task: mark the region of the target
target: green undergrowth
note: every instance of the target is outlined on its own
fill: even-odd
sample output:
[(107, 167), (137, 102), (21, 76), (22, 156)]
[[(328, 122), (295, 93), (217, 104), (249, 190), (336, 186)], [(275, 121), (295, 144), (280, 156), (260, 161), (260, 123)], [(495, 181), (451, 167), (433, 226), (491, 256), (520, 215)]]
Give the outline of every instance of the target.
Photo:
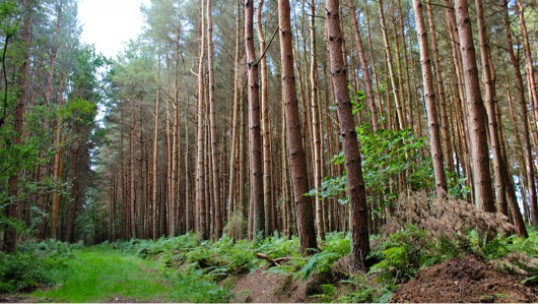
[[(219, 281), (231, 275), (238, 275), (252, 272), (260, 268), (268, 269), (267, 271), (292, 275), (297, 279), (305, 279), (314, 273), (321, 273), (328, 272), (333, 263), (350, 252), (350, 246), (349, 237), (339, 233), (328, 234), (326, 240), (320, 243), (320, 249), (307, 257), (303, 257), (300, 252), (300, 246), (298, 237), (290, 238), (275, 236), (251, 242), (247, 240), (234, 240), (228, 237), (223, 237), (218, 242), (200, 241), (195, 234), (188, 233), (177, 237), (163, 238), (156, 241), (144, 240), (133, 240), (126, 242), (117, 242), (110, 244), (113, 248), (137, 255), (142, 258), (155, 260), (170, 268), (180, 269), (197, 273), (215, 281)], [(255, 253), (260, 253), (276, 260), (283, 258), (284, 260), (275, 265), (265, 259), (257, 257)]]
[[(424, 230), (419, 229), (412, 224), (402, 230), (385, 236), (373, 242), (372, 249), (370, 255), (371, 259), (379, 261), (372, 266), (367, 274), (354, 274), (339, 282), (344, 290), (343, 295), (337, 296), (333, 286), (324, 286), (324, 294), (320, 295), (325, 301), (348, 302), (386, 302), (390, 300), (391, 293), (397, 290), (401, 284), (411, 279), (422, 269), (452, 258), (463, 257), (469, 255), (475, 255), (492, 262), (503, 267), (509, 272), (515, 272), (514, 268), (519, 267), (520, 273), (527, 277), (520, 282), (526, 285), (534, 285), (538, 280), (538, 233), (535, 228), (529, 227), (529, 238), (521, 238), (514, 235), (508, 236), (499, 235), (489, 240), (480, 237), (476, 230), (471, 230), (463, 236), (441, 237), (433, 237)], [(503, 263), (507, 257), (510, 257), (508, 265)]]
[(214, 283), (200, 278), (197, 274), (190, 272), (182, 272), (166, 270), (157, 261), (144, 260), (134, 255), (122, 253), (107, 246), (95, 246), (74, 251), (75, 257), (67, 261), (67, 266), (50, 271), (49, 276), (56, 284), (50, 288), (38, 290), (32, 293), (31, 297), (51, 299), (63, 302), (110, 302), (118, 298), (129, 301), (156, 302), (223, 302), (227, 300), (227, 292)]
[(40, 242), (28, 241), (22, 244), (15, 252), (8, 254), (0, 252), (0, 294), (6, 294), (31, 291), (39, 286), (47, 286), (53, 284), (54, 280), (51, 275), (51, 271), (58, 269), (64, 269), (68, 266), (68, 261), (73, 257), (72, 246), (58, 241), (50, 240)]
[[(236, 240), (225, 237), (216, 242), (201, 240), (194, 234), (162, 238), (155, 241), (145, 240), (131, 240), (84, 248), (74, 248), (61, 242), (47, 241), (41, 243), (29, 242), (23, 244), (15, 254), (0, 254), (1, 293), (27, 292), (38, 287), (30, 296), (60, 302), (108, 302), (116, 300), (154, 302), (225, 302), (233, 298), (232, 289), (234, 280), (225, 280), (259, 270), (291, 276), (293, 280), (300, 281), (306, 280), (316, 274), (324, 274), (325, 281), (319, 282), (322, 291), (312, 296), (312, 301), (333, 302), (387, 302), (400, 285), (414, 277), (419, 270), (455, 257), (461, 257), (472, 254), (491, 261), (501, 268), (524, 275), (523, 284), (534, 285), (538, 282), (538, 232), (533, 228), (529, 228), (529, 238), (525, 239), (514, 236), (499, 236), (487, 239), (482, 239), (474, 229), (463, 235), (447, 237), (433, 237), (426, 231), (409, 224), (408, 227), (387, 235), (371, 237), (370, 265), (368, 273), (351, 273), (349, 234), (337, 233), (327, 234), (326, 239), (319, 242), (320, 249), (306, 257), (301, 256), (299, 239), (275, 236), (254, 241)], [(276, 264), (258, 256), (257, 253), (275, 260)]]
[[(327, 234), (326, 240), (318, 242), (321, 249), (304, 258), (300, 253), (299, 239), (275, 236), (251, 242), (244, 240), (235, 241), (226, 237), (216, 242), (200, 241), (194, 233), (170, 238), (162, 238), (156, 241), (140, 240), (111, 243), (112, 247), (140, 257), (158, 262), (166, 268), (192, 273), (212, 282), (222, 282), (227, 277), (250, 273), (260, 268), (267, 272), (291, 275), (294, 280), (306, 280), (314, 274), (325, 273), (331, 278), (327, 283), (322, 283), (322, 293), (313, 296), (313, 300), (327, 302), (388, 302), (392, 294), (400, 285), (414, 277), (420, 269), (439, 263), (451, 258), (474, 254), (486, 259), (501, 259), (513, 252), (538, 259), (538, 233), (530, 227), (530, 238), (524, 239), (513, 236), (498, 236), (490, 240), (481, 239), (474, 229), (461, 237), (433, 237), (423, 230), (409, 224), (405, 229), (383, 236), (374, 236), (371, 241), (372, 246), (369, 260), (373, 261), (368, 273), (351, 273), (349, 255), (350, 249), (349, 235), (338, 233)], [(255, 253), (260, 253), (280, 262), (275, 265), (262, 258), (257, 257)], [(535, 280), (536, 270), (529, 266), (529, 281)]]

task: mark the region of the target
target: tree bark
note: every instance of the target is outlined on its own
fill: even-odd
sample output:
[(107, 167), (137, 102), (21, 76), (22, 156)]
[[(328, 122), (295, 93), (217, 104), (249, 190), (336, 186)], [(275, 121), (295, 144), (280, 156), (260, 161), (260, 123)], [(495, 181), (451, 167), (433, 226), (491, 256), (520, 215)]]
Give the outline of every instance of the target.
[(331, 68), (331, 76), (336, 98), (338, 116), (340, 124), (340, 134), (343, 144), (345, 163), (348, 179), (348, 192), (351, 211), (351, 224), (350, 229), (352, 237), (352, 266), (355, 271), (367, 271), (366, 259), (370, 249), (369, 243), (368, 224), (368, 210), (366, 200), (366, 194), (361, 165), (361, 160), (358, 141), (352, 112), (352, 108), (347, 87), (347, 72), (342, 55), (342, 47), (343, 35), (340, 27), (339, 6), (339, 0), (326, 0), (326, 23), (328, 46)]
[[(535, 181), (535, 176), (530, 139), (530, 134), (528, 122), (527, 103), (525, 97), (523, 77), (522, 78), (520, 63), (514, 51), (513, 46), (511, 30), (511, 25), (508, 10), (508, 0), (504, 0), (503, 3), (504, 24), (506, 33), (506, 44), (512, 66), (514, 70), (516, 89), (520, 114), (521, 114), (523, 143), (524, 167), (525, 177), (527, 189), (529, 193), (529, 206), (537, 206), (537, 197)], [(516, 126), (514, 130), (519, 130)]]
[[(387, 60), (387, 64), (391, 83), (394, 101), (396, 106), (396, 110), (398, 118), (398, 125), (399, 129), (403, 130), (406, 125), (404, 113), (399, 95), (398, 88), (396, 81), (396, 76), (394, 73), (392, 64), (393, 58), (388, 36), (387, 29), (383, 7), (383, 0), (378, 0), (378, 6), (381, 26), (383, 34), (383, 38), (385, 49), (385, 53)], [(390, 116), (390, 112), (387, 114)]]
[(480, 205), (483, 210), (487, 212), (494, 212), (495, 210), (491, 179), (489, 168), (489, 153), (488, 149), (486, 128), (487, 118), (486, 112), (481, 98), (477, 64), (470, 19), (466, 0), (455, 0), (455, 13), (456, 17), (461, 50), (463, 68), (464, 72), (466, 105), (469, 118), (468, 118), (471, 147), (471, 165), (476, 202)]
[(294, 67), (290, 10), (289, 0), (279, 0), (278, 3), (282, 73), (282, 98), (285, 109), (286, 130), (288, 151), (297, 216), (297, 220), (301, 246), (301, 250), (303, 254), (308, 254), (317, 249), (317, 242), (315, 232), (313, 207), (310, 198), (303, 195), (309, 191), (307, 171), (305, 153), (302, 141), (301, 129), (296, 94), (294, 71)]
[[(319, 98), (317, 69), (316, 39), (315, 14), (315, 7), (316, 9), (315, 0), (311, 0), (310, 5), (310, 48), (311, 66), (310, 71), (311, 93), (310, 101), (312, 136), (312, 141), (314, 168), (313, 172), (314, 186), (316, 189), (320, 189), (323, 176), (321, 173), (322, 169), (321, 152), (322, 154), (321, 146), (320, 117), (318, 108)], [(315, 195), (315, 202), (316, 224), (318, 234), (323, 241), (325, 239), (323, 203), (319, 196)]]
[(260, 0), (258, 4), (257, 13), (257, 31), (259, 40), (260, 58), (261, 90), (261, 113), (262, 117), (261, 124), (262, 129), (263, 161), (263, 193), (265, 221), (265, 230), (268, 235), (270, 235), (274, 229), (272, 221), (273, 208), (272, 177), (271, 132), (270, 134), (270, 127), (268, 99), (268, 89), (269, 83), (268, 79), (267, 62), (266, 54), (261, 52), (266, 51), (267, 46), (262, 25), (262, 11), (264, 3), (264, 0)]
[(258, 64), (256, 57), (254, 46), (253, 26), (254, 22), (254, 0), (246, 0), (245, 5), (245, 43), (247, 59), (248, 75), (249, 133), (249, 139), (250, 145), (249, 149), (250, 169), (250, 205), (253, 210), (253, 229), (254, 237), (265, 234), (264, 228), (265, 224), (265, 220), (263, 194), (263, 175), (262, 152), (262, 144), (260, 132), (260, 114), (259, 91), (259, 85)]
[[(196, 204), (196, 209), (195, 216), (198, 218), (197, 223), (197, 230), (201, 235), (202, 239), (209, 239), (209, 232), (206, 228), (206, 198), (204, 190), (206, 180), (204, 168), (205, 168), (204, 153), (205, 149), (204, 130), (204, 96), (205, 92), (204, 81), (204, 67), (205, 45), (205, 31), (204, 18), (200, 18), (199, 39), (198, 85), (198, 90), (197, 129), (197, 161)], [(203, 16), (205, 0), (200, 2), (200, 16)]]
[[(522, 35), (523, 35), (523, 42), (525, 54), (525, 59), (527, 71), (529, 90), (529, 95), (533, 106), (534, 120), (536, 128), (538, 129), (538, 94), (535, 81), (534, 67), (526, 23), (524, 17), (524, 6), (520, 0), (516, 0), (517, 7), (519, 12), (518, 16)], [(538, 225), (538, 205), (536, 200), (531, 200), (531, 221), (533, 225)]]
[(212, 0), (207, 0), (207, 23), (208, 29), (207, 38), (208, 47), (208, 58), (209, 104), (210, 141), (211, 145), (212, 178), (213, 179), (212, 198), (212, 205), (214, 209), (215, 223), (215, 237), (218, 241), (222, 235), (223, 223), (221, 205), (219, 164), (218, 153), (218, 143), (216, 122), (215, 113), (215, 96), (214, 63), (213, 30), (212, 7)]
[(239, 188), (237, 181), (238, 181), (238, 163), (237, 158), (240, 151), (238, 151), (239, 129), (238, 121), (239, 119), (239, 110), (240, 94), (239, 79), (241, 51), (240, 45), (241, 39), (241, 17), (240, 0), (237, 0), (236, 15), (235, 49), (234, 54), (234, 69), (232, 111), (232, 115), (231, 130), (232, 134), (231, 139), (230, 151), (228, 193), (228, 218), (231, 218), (232, 213), (237, 212), (237, 204)]
[[(366, 95), (371, 114), (371, 119), (372, 127), (374, 132), (378, 130), (379, 128), (378, 124), (377, 111), (375, 104), (374, 91), (366, 57), (365, 50), (364, 52), (362, 37), (359, 29), (355, 5), (355, 0), (348, 0), (349, 5), (351, 13), (351, 19), (353, 26), (356, 46), (360, 61), (362, 70), (364, 75), (364, 79), (366, 91)], [(314, 20), (314, 13), (311, 19)]]
[(431, 71), (431, 65), (427, 35), (422, 8), (421, 0), (413, 0), (413, 7), (415, 18), (418, 39), (420, 51), (421, 66), (424, 91), (424, 98), (426, 102), (426, 106), (428, 122), (428, 129), (430, 136), (430, 146), (434, 170), (435, 185), (437, 197), (441, 198), (446, 197), (447, 185), (443, 162), (443, 156), (441, 144), (441, 138), (437, 116), (436, 100)]
[(435, 17), (434, 17), (431, 3), (427, 2), (426, 4), (432, 48), (433, 59), (435, 74), (435, 79), (437, 87), (439, 111), (440, 115), (440, 123), (441, 145), (442, 147), (444, 164), (449, 172), (454, 172), (454, 164), (451, 146), (451, 141), (447, 108), (446, 96), (442, 74), (442, 69), (439, 56), (439, 49), (436, 36)]
[(159, 118), (159, 112), (160, 90), (159, 86), (156, 91), (155, 104), (154, 125), (153, 146), (152, 169), (152, 236), (153, 240), (157, 240), (157, 213), (158, 199), (157, 195), (158, 179), (158, 140)]

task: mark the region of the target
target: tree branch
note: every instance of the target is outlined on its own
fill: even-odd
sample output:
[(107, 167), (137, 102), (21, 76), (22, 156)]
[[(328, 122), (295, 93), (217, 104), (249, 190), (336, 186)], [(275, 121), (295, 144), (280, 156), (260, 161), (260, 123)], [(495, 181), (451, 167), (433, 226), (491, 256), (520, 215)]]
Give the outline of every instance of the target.
[(255, 64), (257, 66), (264, 57), (267, 51), (271, 45), (271, 44), (273, 41), (275, 36), (278, 31), (279, 28), (277, 27), (273, 33), (271, 38), (268, 44), (264, 50), (263, 51), (260, 57)]

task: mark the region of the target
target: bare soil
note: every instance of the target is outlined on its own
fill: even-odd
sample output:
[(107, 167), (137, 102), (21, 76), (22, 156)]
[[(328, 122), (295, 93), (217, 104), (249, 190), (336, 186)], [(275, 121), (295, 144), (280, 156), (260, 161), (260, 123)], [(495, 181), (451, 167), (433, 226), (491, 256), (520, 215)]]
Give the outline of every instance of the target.
[(511, 275), (495, 270), (492, 265), (475, 256), (468, 256), (463, 258), (455, 258), (427, 268), (420, 271), (416, 277), (404, 284), (400, 288), (392, 297), (391, 302), (454, 303), (471, 302), (475, 303), (480, 302), (494, 303), (505, 302), (538, 302), (538, 289), (524, 286), (520, 283), (521, 277)]
[(315, 302), (316, 298), (311, 298), (311, 296), (322, 292), (321, 285), (327, 282), (329, 278), (325, 275), (314, 275), (310, 278), (306, 280), (293, 280), (292, 276), (276, 273), (267, 272), (264, 270), (260, 269), (253, 273), (242, 276), (235, 283), (234, 293), (235, 295), (231, 302), (244, 303), (296, 303)]

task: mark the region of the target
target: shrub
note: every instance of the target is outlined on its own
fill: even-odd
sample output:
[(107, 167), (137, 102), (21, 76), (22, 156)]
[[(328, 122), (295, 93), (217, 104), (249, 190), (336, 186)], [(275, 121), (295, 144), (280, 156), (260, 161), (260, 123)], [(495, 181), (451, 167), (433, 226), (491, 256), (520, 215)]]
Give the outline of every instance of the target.
[(73, 254), (69, 244), (58, 241), (51, 240), (47, 240), (42, 242), (29, 241), (20, 245), (16, 252), (10, 254), (0, 253), (0, 294), (6, 294), (15, 292), (28, 291), (34, 289), (40, 284), (48, 284), (52, 283), (49, 272), (60, 267), (66, 267), (66, 263), (67, 259), (72, 258)]

